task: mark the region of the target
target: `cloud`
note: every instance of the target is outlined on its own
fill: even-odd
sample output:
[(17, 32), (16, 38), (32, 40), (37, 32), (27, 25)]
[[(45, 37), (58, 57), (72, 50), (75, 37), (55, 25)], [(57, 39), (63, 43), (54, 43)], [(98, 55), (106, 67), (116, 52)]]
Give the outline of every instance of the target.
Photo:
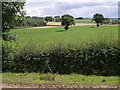
[[(117, 17), (118, 15), (118, 8), (117, 10), (118, 3), (116, 2), (108, 2), (108, 0), (103, 0), (101, 0), (105, 2), (34, 2), (26, 3), (25, 10), (26, 8), (27, 14), (27, 15), (34, 16), (53, 16), (60, 15), (60, 16), (64, 14), (70, 14), (74, 16), (75, 17), (88, 17), (92, 18), (93, 14), (97, 13), (101, 13), (102, 14), (106, 17)], [(109, 0), (110, 1), (112, 0)]]

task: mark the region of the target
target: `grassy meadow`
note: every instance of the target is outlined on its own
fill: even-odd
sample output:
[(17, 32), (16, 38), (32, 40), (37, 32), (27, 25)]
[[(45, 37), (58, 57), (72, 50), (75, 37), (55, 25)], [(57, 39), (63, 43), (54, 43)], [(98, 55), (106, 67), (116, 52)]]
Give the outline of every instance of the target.
[(113, 41), (118, 40), (118, 28), (117, 24), (116, 26), (109, 26), (105, 25), (107, 26), (101, 26), (98, 28), (95, 26), (81, 26), (69, 27), (71, 28), (67, 31), (65, 31), (63, 27), (53, 28), (46, 28), (30, 29), (15, 29), (11, 30), (11, 32), (10, 33), (18, 35), (18, 39), (13, 43), (19, 47), (21, 47), (27, 44), (34, 44), (34, 45), (39, 47), (40, 48), (46, 48), (46, 49), (52, 46), (61, 45), (62, 47), (66, 47), (70, 46), (75, 47), (79, 47), (80, 44), (82, 44), (90, 42), (97, 42), (95, 43), (99, 42), (107, 44), (112, 44)]

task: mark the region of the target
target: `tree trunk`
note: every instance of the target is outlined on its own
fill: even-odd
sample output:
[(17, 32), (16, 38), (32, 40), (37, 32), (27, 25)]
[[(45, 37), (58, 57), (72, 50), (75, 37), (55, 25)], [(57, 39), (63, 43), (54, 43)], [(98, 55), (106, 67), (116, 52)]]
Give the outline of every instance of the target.
[(98, 28), (100, 26), (98, 22), (97, 25)]
[(65, 28), (66, 32), (69, 28), (68, 25), (66, 25)]

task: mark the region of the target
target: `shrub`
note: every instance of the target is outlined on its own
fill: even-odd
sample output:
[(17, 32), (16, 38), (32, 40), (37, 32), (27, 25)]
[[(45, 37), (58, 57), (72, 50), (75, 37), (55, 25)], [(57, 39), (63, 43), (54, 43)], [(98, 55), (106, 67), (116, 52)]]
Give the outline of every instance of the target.
[[(80, 45), (82, 46), (79, 48), (65, 48), (57, 47), (53, 49), (45, 51), (37, 51), (36, 53), (36, 49), (33, 49), (34, 46), (29, 46), (29, 48), (25, 47), (26, 48), (21, 49), (19, 53), (13, 56), (15, 57), (11, 58), (7, 58), (6, 60), (6, 56), (3, 56), (3, 72), (9, 71), (10, 72), (37, 72), (46, 73), (50, 72), (53, 73), (66, 74), (75, 73), (87, 75), (102, 75), (106, 76), (113, 75), (120, 75), (120, 70), (119, 65), (120, 67), (120, 60), (119, 62), (120, 56), (119, 57), (120, 51), (120, 49), (116, 44), (111, 46), (107, 45), (100, 44), (94, 43), (89, 43), (84, 46)], [(7, 54), (8, 56), (10, 55), (8, 54)]]

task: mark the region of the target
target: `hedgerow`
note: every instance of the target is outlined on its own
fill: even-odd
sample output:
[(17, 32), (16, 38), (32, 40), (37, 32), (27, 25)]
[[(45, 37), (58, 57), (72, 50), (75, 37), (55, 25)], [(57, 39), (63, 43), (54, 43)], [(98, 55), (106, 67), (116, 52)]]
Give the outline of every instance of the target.
[[(8, 49), (8, 52), (3, 52), (3, 62), (2, 60), (3, 68), (3, 72), (24, 72), (33, 72), (48, 73), (48, 72), (52, 73), (67, 74), (74, 73), (86, 75), (101, 75), (108, 76), (113, 75), (115, 76), (120, 75), (120, 70), (119, 65), (120, 67), (120, 60), (119, 62), (120, 56), (120, 49), (117, 44), (112, 46), (106, 45), (100, 45), (95, 43), (93, 44), (86, 45), (90, 47), (88, 47), (74, 48), (65, 48), (55, 47), (54, 49), (43, 51), (36, 51), (35, 49), (31, 49), (32, 47), (32, 46), (28, 48), (24, 47), (23, 49), (17, 50), (16, 51), (18, 52), (9, 52), (10, 49)], [(10, 59), (9, 55), (13, 55), (12, 59), (11, 57)], [(10, 54), (11, 53), (13, 54)]]

